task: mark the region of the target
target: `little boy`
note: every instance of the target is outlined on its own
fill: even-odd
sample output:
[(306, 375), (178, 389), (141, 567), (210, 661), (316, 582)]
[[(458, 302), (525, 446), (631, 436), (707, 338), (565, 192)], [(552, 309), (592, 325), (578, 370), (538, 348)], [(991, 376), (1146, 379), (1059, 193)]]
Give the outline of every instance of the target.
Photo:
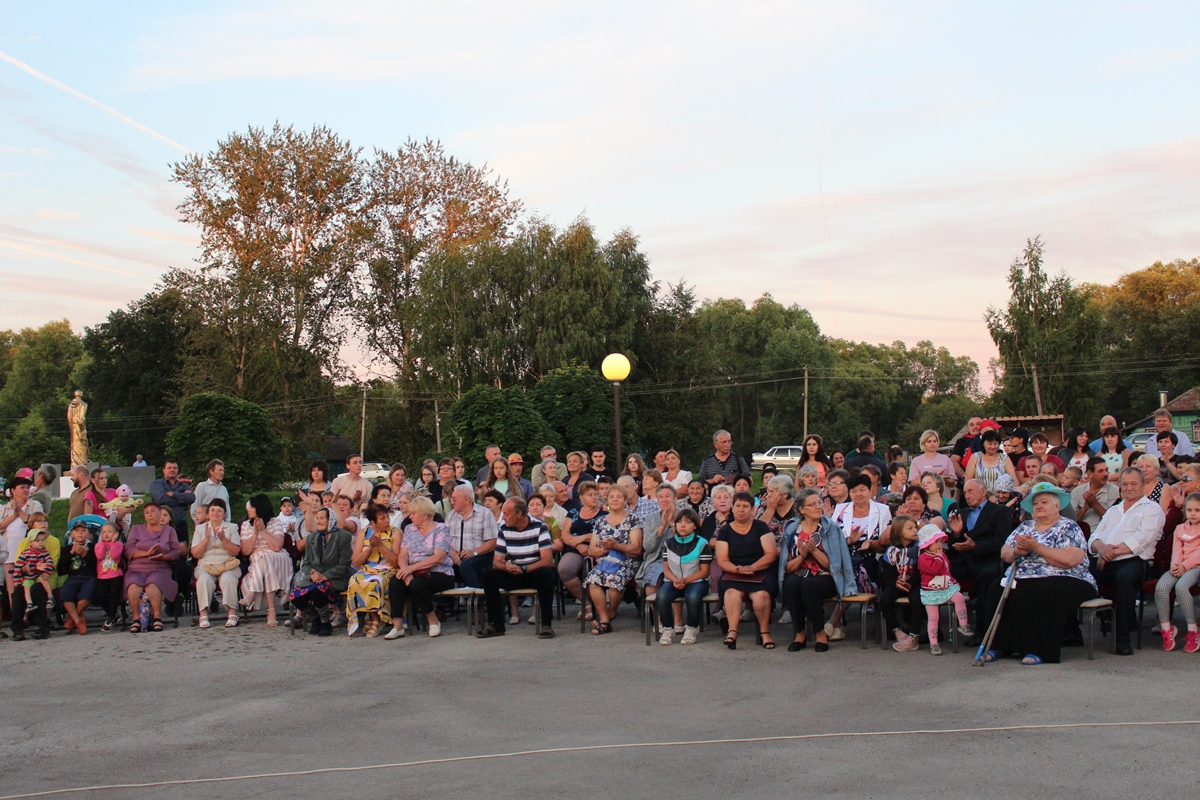
[(33, 598), (33, 590), (35, 586), (41, 586), (47, 599), (47, 612), (53, 607), (50, 577), (55, 571), (54, 560), (46, 546), (48, 531), (44, 529), (32, 531), (27, 548), (18, 556), (14, 566), (14, 573), (21, 583), (26, 603), (26, 613), (34, 611), (38, 608)]

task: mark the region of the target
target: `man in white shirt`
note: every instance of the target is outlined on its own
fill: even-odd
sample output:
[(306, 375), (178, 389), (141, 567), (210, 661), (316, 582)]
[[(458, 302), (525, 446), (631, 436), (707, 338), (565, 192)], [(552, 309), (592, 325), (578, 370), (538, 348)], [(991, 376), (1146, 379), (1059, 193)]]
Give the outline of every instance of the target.
[(491, 566), (498, 528), (496, 520), (488, 509), (474, 502), (474, 490), (470, 486), (459, 484), (453, 488), (450, 500), (452, 508), (446, 516), (445, 523), (451, 535), (451, 556), (458, 569), (460, 578), (466, 587), (482, 588), (482, 572)]
[(1087, 482), (1074, 487), (1071, 492), (1072, 503), (1076, 512), (1076, 519), (1087, 524), (1090, 530), (1096, 529), (1109, 509), (1120, 499), (1120, 490), (1117, 485), (1109, 480), (1109, 473), (1106, 461), (1101, 456), (1091, 456), (1087, 463)]
[(1118, 655), (1133, 655), (1130, 639), (1131, 632), (1136, 624), (1135, 599), (1144, 578), (1146, 564), (1153, 560), (1155, 547), (1164, 527), (1165, 516), (1159, 504), (1145, 497), (1144, 476), (1135, 466), (1121, 470), (1119, 483), (1122, 501), (1109, 508), (1089, 539), (1089, 553), (1092, 557), (1091, 572), (1098, 582), (1111, 584), (1114, 588), (1114, 606), (1116, 621), (1116, 651)]
[(360, 454), (351, 454), (347, 460), (347, 466), (348, 474), (339, 476), (332, 481), (331, 490), (335, 496), (345, 496), (351, 500), (351, 508), (356, 513), (360, 511), (365, 503), (369, 500), (373, 487), (372, 483), (361, 476), (363, 460)]
[(1185, 432), (1173, 429), (1173, 416), (1166, 408), (1160, 408), (1154, 415), (1155, 434), (1145, 442), (1145, 453), (1158, 456), (1160, 452), (1157, 441), (1158, 434), (1169, 431), (1174, 432), (1178, 440), (1174, 455), (1185, 456), (1191, 458), (1195, 457), (1195, 451), (1189, 436)]

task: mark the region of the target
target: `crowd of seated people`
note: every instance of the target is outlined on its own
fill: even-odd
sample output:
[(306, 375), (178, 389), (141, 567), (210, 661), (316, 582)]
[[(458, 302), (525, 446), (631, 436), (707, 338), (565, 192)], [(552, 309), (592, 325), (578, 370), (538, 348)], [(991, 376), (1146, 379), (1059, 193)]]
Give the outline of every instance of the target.
[[(1163, 408), (1155, 416), (1156, 432), (1140, 453), (1123, 441), (1111, 416), (1103, 418), (1094, 440), (1085, 427), (1072, 428), (1056, 450), (1045, 435), (973, 417), (947, 454), (938, 431), (924, 431), (912, 459), (893, 448), (883, 455), (869, 430), (861, 433), (851, 451), (828, 450), (820, 435), (807, 436), (795, 471), (764, 470), (757, 495), (748, 461), (734, 450), (727, 430), (713, 434), (713, 451), (690, 473), (674, 449), (629, 456), (615, 473), (602, 446), (567, 453), (562, 464), (554, 447), (543, 448), (527, 480), (523, 456), (490, 445), (472, 482), (461, 458), (424, 462), (413, 475), (398, 463), (377, 486), (362, 476), (362, 457), (350, 456), (346, 474), (331, 480), (328, 464), (315, 462), (293, 498), (254, 494), (240, 512), (232, 508), (221, 461), (213, 460), (199, 484), (182, 481), (176, 461), (166, 461), (135, 524), (94, 471), (75, 470), (69, 530), (50, 535), (48, 486), (56, 476), (24, 470), (11, 480), (0, 513), (0, 541), (12, 638), (46, 638), (54, 628), (85, 636), (88, 608), (109, 632), (121, 616), (129, 633), (154, 632), (189, 599), (198, 628), (211, 629), (210, 615), (224, 608), (226, 627), (235, 627), (260, 606), (270, 628), (286, 610), (285, 624), (323, 638), (342, 627), (347, 635), (396, 641), (420, 626), (436, 638), (455, 603), (446, 593), (457, 586), (478, 590), (480, 638), (499, 637), (522, 618), (516, 589), (538, 598), (527, 618), (540, 638), (554, 637), (554, 608), (564, 597), (576, 601), (578, 621), (597, 636), (613, 632), (624, 603), (653, 603), (662, 645), (697, 643), (701, 622), (709, 614), (720, 624), (724, 645), (736, 650), (747, 622), (758, 645), (775, 650), (771, 621), (792, 626), (788, 652), (825, 652), (846, 636), (846, 613), (865, 596), (875, 601), (894, 651), (939, 653), (940, 605), (952, 606), (951, 626), (976, 642), (992, 620), (1008, 571), (1017, 575), (986, 659), (1015, 655), (1025, 664), (1057, 663), (1063, 645), (1081, 641), (1075, 617), (1080, 604), (1102, 592), (1113, 600), (1116, 653), (1131, 655), (1138, 600), (1147, 581), (1158, 581), (1153, 591), (1163, 648), (1197, 652), (1200, 642), (1191, 590), (1200, 582), (1200, 464), (1192, 464), (1191, 444)], [(1171, 622), (1176, 604), (1187, 627), (1182, 631)]]

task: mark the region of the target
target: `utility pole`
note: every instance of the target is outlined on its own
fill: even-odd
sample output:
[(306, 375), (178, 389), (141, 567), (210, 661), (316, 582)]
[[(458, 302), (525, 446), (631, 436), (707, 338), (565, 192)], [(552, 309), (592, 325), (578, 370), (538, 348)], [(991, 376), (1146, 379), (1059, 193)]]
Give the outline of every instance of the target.
[(807, 438), (809, 398), (809, 368), (805, 365), (804, 372), (803, 416), (803, 436), (802, 441)]
[(360, 457), (365, 457), (365, 433), (366, 405), (368, 388), (364, 384), (363, 389), (361, 411), (360, 434), (360, 444), (359, 453)]
[(1037, 413), (1040, 416), (1044, 416), (1036, 364), (1031, 364), (1031, 368)]
[(442, 452), (442, 448), (440, 434), (440, 418), (439, 403), (437, 398), (434, 399), (435, 407), (435, 426), (436, 448), (439, 454)]

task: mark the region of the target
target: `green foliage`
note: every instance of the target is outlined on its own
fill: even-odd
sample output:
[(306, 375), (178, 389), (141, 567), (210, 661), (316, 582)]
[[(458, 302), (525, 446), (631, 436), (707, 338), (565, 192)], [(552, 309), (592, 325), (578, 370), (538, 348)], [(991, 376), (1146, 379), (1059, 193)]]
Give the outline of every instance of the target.
[(1066, 419), (1087, 424), (1097, 418), (1103, 407), (1103, 381), (1097, 367), (1103, 348), (1102, 320), (1095, 307), (1065, 273), (1050, 278), (1043, 266), (1043, 244), (1039, 237), (1027, 241), (1023, 255), (1013, 261), (1009, 271), (1010, 299), (1006, 309), (989, 308), (986, 315), (987, 327), (999, 351), (1001, 371), (993, 400), (1009, 415), (1029, 415), (1037, 413), (1032, 375), (1036, 364), (1044, 414), (1066, 414)]
[(231, 492), (243, 493), (274, 487), (284, 476), (283, 444), (275, 433), (271, 418), (263, 408), (248, 401), (216, 393), (203, 393), (190, 396), (181, 403), (178, 422), (168, 435), (166, 443), (169, 455), (179, 460), (183, 474), (191, 476), (196, 484), (206, 478), (205, 467), (209, 460), (219, 458), (225, 463), (225, 481)]
[(175, 289), (159, 288), (123, 309), (114, 310), (103, 323), (84, 330), (83, 345), (87, 358), (80, 370), (81, 386), (89, 403), (89, 443), (93, 449), (104, 445), (116, 451), (115, 460), (130, 464), (140, 452), (151, 463), (159, 463), (165, 454), (166, 419), (174, 412), (179, 395), (181, 370), (188, 358), (187, 343), (195, 318), (181, 292)]
[[(613, 405), (611, 384), (605, 380), (598, 369), (574, 363), (568, 366), (553, 370), (534, 386), (529, 395), (533, 406), (559, 437), (565, 452), (580, 450), (587, 452), (595, 443), (611, 447), (614, 434)], [(622, 419), (622, 444), (625, 452), (630, 452), (635, 438), (636, 420), (632, 400), (623, 396), (621, 405)]]
[[(75, 387), (71, 386), (71, 378), (83, 355), (82, 345), (66, 320), (48, 323), (37, 329), (25, 329), (16, 334), (10, 334), (7, 358), (8, 368), (4, 385), (0, 392), (0, 436), (10, 436), (17, 423), (26, 421), (31, 413), (36, 413), (43, 421), (45, 431), (65, 437), (67, 432), (66, 409)], [(43, 429), (26, 427), (26, 433)], [(63, 450), (59, 458), (66, 458), (68, 454)], [(41, 458), (38, 463), (49, 459)]]
[(491, 386), (478, 386), (463, 395), (450, 410), (449, 416), (451, 435), (443, 438), (447, 449), (461, 453), (473, 469), (483, 465), (482, 456), (487, 444), (498, 444), (504, 453), (519, 452), (529, 458), (529, 454), (536, 454), (542, 446), (549, 444), (562, 450), (562, 443), (558, 435), (540, 415), (524, 390), (516, 387), (501, 389)]
[(0, 475), (11, 476), (21, 467), (31, 467), (36, 468), (43, 463), (65, 463), (69, 461), (69, 443), (65, 437), (50, 432), (41, 413), (32, 409), (27, 416), (10, 429), (0, 445)]

